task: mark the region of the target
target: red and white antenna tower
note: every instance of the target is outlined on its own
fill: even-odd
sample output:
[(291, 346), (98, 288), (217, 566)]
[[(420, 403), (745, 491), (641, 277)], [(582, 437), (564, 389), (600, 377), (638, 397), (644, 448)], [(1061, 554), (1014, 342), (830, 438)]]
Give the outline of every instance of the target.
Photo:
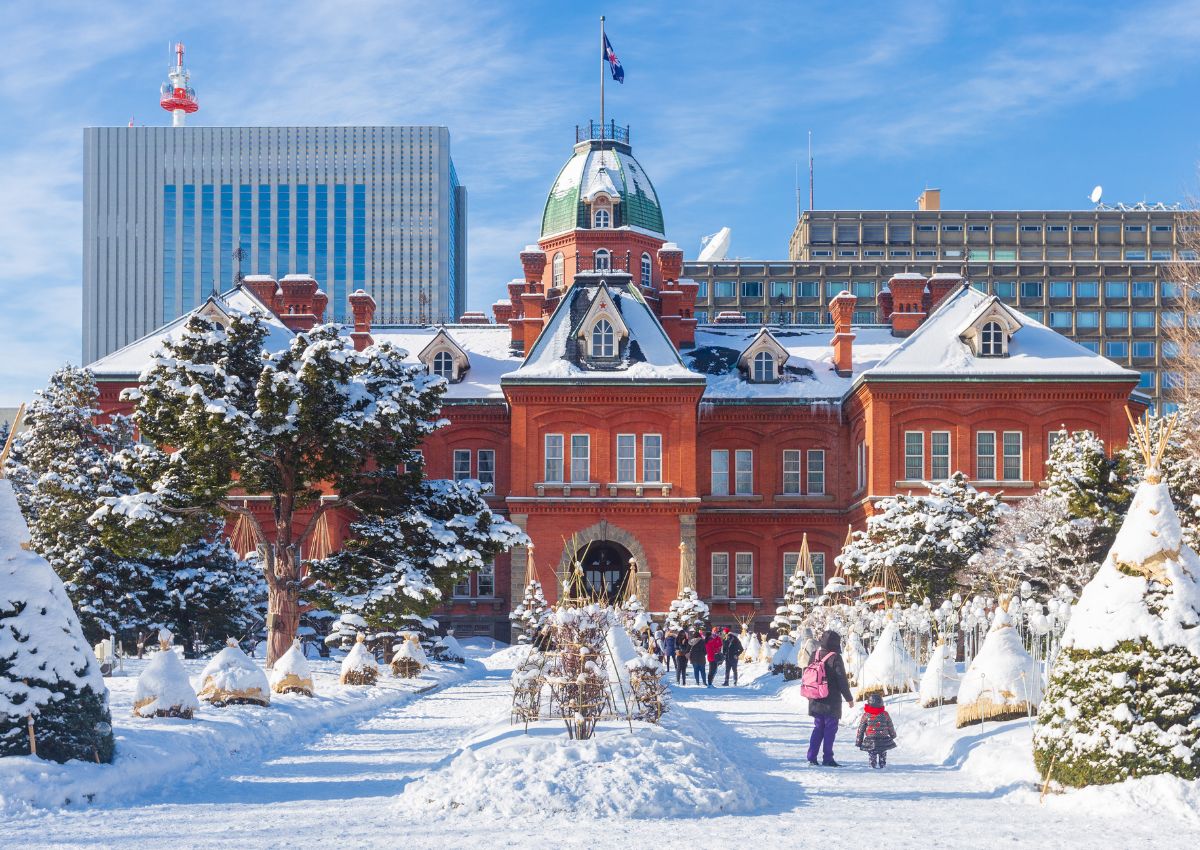
[(183, 127), (185, 122), (185, 115), (196, 112), (199, 108), (194, 89), (189, 86), (190, 74), (183, 66), (184, 44), (180, 42), (175, 44), (176, 64), (168, 69), (168, 82), (164, 82), (161, 87), (160, 107), (172, 113), (174, 127)]

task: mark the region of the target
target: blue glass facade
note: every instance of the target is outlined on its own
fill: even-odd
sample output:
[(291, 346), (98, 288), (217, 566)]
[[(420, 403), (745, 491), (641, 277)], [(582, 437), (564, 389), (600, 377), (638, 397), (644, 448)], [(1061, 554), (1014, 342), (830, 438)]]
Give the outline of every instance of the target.
[(271, 185), (262, 184), (259, 186), (258, 243), (258, 257), (257, 270), (259, 274), (271, 274)]
[(204, 299), (216, 289), (217, 280), (215, 276), (214, 259), (214, 226), (215, 222), (214, 197), (214, 186), (206, 184), (201, 187), (201, 257), (200, 298)]
[(243, 268), (250, 269), (251, 250), (253, 244), (252, 221), (252, 211), (253, 189), (251, 185), (243, 184), (239, 186), (239, 204), (238, 247), (244, 253)]
[(290, 258), (290, 185), (278, 185), (277, 190), (277, 233), (276, 274), (280, 277), (292, 273)]
[(183, 188), (182, 257), (182, 293), (181, 310), (186, 313), (195, 307), (195, 251), (196, 187), (192, 184), (185, 184)]
[[(295, 249), (296, 256), (295, 267), (296, 272), (312, 274), (309, 262), (309, 185), (303, 184), (296, 187), (296, 216)], [(323, 277), (323, 269), (320, 273)]]
[(334, 188), (334, 271), (333, 269), (335, 316), (339, 308), (344, 313), (346, 309), (347, 235), (347, 193), (345, 184), (336, 184)]
[(163, 310), (162, 322), (168, 322), (176, 316), (176, 303), (175, 296), (176, 278), (175, 274), (176, 252), (177, 188), (173, 185), (164, 185), (163, 190), (163, 204), (164, 214), (163, 237), (163, 288), (162, 292)]
[(233, 189), (232, 185), (222, 185), (220, 197), (220, 246), (219, 263), (221, 271), (221, 281), (220, 290), (227, 290), (232, 287), (236, 262), (233, 258)]
[(366, 289), (366, 218), (365, 185), (361, 184), (355, 184), (353, 198), (353, 290)]
[[(448, 241), (448, 310), (456, 311), (458, 303), (458, 284), (457, 275), (458, 263), (457, 248), (459, 235), (458, 230), (459, 223), (458, 194), (459, 182), (452, 161), (449, 167), (450, 188), (448, 209), (450, 218), (447, 223)], [(457, 315), (452, 312), (451, 319), (458, 319)]]
[[(313, 273), (323, 285), (333, 293), (327, 279), (328, 219), (328, 187), (322, 184), (315, 187), (315, 252)], [(340, 321), (342, 317), (342, 308), (334, 298), (332, 302), (332, 316), (335, 321)]]

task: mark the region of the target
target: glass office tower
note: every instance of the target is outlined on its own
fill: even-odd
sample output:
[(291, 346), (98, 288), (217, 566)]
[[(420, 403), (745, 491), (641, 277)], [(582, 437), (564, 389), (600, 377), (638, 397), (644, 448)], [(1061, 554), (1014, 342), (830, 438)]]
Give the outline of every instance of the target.
[(450, 154), (449, 131), (443, 127), (407, 127), (125, 127), (84, 129), (84, 361), (90, 362), (196, 307), (212, 292), (232, 288), (239, 274), (312, 274), (331, 299), (327, 319), (346, 319), (349, 294), (361, 287), (377, 301), (377, 323), (453, 322), (466, 310), (466, 190), (459, 183)]

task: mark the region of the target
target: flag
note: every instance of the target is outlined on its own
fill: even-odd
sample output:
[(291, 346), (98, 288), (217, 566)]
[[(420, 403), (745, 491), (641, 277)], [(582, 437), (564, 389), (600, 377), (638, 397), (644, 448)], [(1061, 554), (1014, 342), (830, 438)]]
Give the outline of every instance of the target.
[(609, 63), (612, 77), (617, 83), (623, 83), (624, 77), (624, 72), (623, 67), (615, 53), (606, 34), (604, 37), (604, 54), (603, 59)]

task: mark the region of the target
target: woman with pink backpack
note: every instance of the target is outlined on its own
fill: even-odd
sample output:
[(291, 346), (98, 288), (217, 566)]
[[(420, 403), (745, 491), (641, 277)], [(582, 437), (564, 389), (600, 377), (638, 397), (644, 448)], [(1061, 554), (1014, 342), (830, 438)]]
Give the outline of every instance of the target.
[(808, 698), (809, 706), (808, 714), (815, 720), (807, 754), (808, 765), (817, 766), (818, 749), (822, 752), (822, 766), (839, 767), (833, 756), (833, 745), (841, 717), (843, 698), (849, 707), (853, 707), (853, 698), (841, 653), (841, 638), (837, 632), (830, 630), (823, 633), (819, 643), (802, 675), (801, 694)]

